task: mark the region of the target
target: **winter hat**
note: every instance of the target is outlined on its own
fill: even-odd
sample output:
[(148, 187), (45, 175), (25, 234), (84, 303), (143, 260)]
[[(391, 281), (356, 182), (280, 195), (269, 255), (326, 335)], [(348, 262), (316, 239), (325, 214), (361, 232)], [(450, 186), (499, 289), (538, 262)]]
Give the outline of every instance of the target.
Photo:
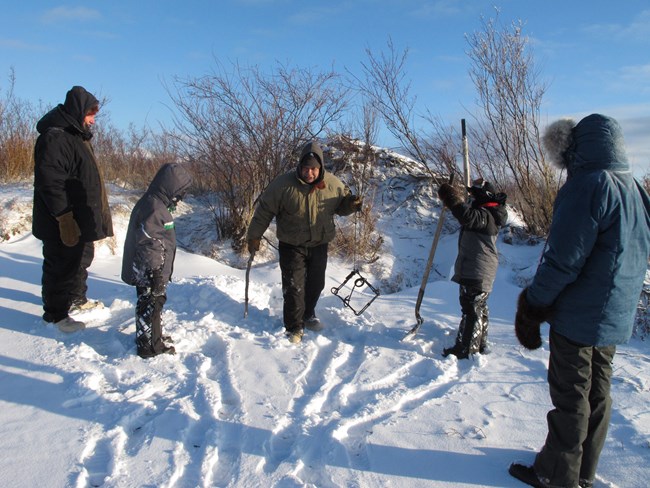
[(474, 191), (481, 191), (488, 192), (493, 194), (497, 193), (494, 187), (491, 183), (487, 181), (482, 178), (478, 178), (472, 182), (472, 186), (467, 188), (470, 193)]
[(318, 168), (322, 167), (320, 161), (315, 153), (309, 152), (311, 153), (306, 154), (301, 160), (300, 164), (302, 167), (311, 168)]
[(490, 183), (480, 178), (472, 182), (472, 186), (467, 188), (468, 191), (474, 198), (476, 205), (481, 205), (493, 201), (495, 197), (496, 193), (494, 186)]
[(314, 168), (316, 167), (321, 168), (317, 177), (311, 184), (314, 188), (322, 188), (324, 183), (323, 182), (325, 174), (323, 163), (323, 152), (319, 144), (315, 141), (312, 141), (305, 144), (302, 148), (297, 169), (298, 177), (300, 179), (302, 178), (300, 173), (302, 167)]

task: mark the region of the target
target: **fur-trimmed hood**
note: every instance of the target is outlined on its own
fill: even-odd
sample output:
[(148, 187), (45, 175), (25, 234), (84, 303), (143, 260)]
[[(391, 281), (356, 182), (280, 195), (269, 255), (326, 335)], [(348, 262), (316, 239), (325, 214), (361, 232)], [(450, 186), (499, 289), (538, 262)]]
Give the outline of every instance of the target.
[(545, 149), (550, 160), (560, 168), (566, 168), (570, 174), (582, 168), (592, 170), (596, 169), (625, 170), (629, 168), (621, 127), (615, 119), (601, 114), (591, 114), (576, 124), (574, 120), (569, 118), (561, 119), (549, 125), (544, 134), (542, 140)]

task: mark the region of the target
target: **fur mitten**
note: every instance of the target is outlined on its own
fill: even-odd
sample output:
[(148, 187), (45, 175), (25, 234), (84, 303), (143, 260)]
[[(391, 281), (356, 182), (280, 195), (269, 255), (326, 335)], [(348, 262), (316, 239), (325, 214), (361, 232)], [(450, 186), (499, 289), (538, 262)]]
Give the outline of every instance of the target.
[(551, 315), (551, 311), (550, 307), (535, 307), (530, 305), (527, 300), (527, 287), (519, 295), (515, 320), (515, 329), (516, 335), (521, 345), (527, 349), (531, 350), (538, 349), (542, 344), (540, 329), (541, 323), (547, 321)]
[(60, 238), (64, 245), (68, 247), (73, 247), (78, 244), (81, 233), (80, 229), (75, 219), (72, 210), (58, 217), (56, 217), (59, 227)]
[(459, 204), (463, 203), (465, 199), (463, 194), (460, 189), (453, 186), (447, 183), (443, 183), (439, 188), (438, 192), (438, 196), (441, 201), (446, 208), (451, 208)]

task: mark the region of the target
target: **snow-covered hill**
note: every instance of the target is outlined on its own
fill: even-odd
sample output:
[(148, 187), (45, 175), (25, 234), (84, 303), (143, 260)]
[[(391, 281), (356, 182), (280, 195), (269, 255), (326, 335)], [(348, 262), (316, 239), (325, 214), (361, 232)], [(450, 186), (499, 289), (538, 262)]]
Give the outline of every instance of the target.
[[(512, 460), (531, 461), (546, 436), (545, 416), (550, 407), (546, 381), (547, 345), (532, 353), (518, 346), (513, 331), (514, 306), (521, 284), (534, 273), (542, 245), (512, 245), (499, 241), (501, 263), (491, 300), (490, 354), (463, 361), (440, 356), (441, 349), (453, 343), (459, 319), (458, 286), (447, 279), (455, 258), (457, 234), (452, 221), (441, 239), (420, 313), (425, 321), (419, 334), (410, 343), (400, 340), (415, 322), (415, 302), (439, 210), (433, 197), (383, 199), (379, 224), (386, 245), (384, 257), (363, 273), (370, 283), (383, 285), (382, 294), (358, 317), (329, 291), (343, 282), (352, 265), (332, 258), (327, 273), (327, 286), (316, 312), (327, 327), (320, 333), (307, 332), (303, 343), (291, 346), (283, 335), (280, 272), (271, 248), (267, 262), (255, 263), (251, 272), (249, 314), (244, 318), (244, 272), (238, 258), (214, 243), (209, 214), (195, 198), (181, 204), (177, 224), (183, 249), (179, 251), (164, 313), (165, 331), (173, 335), (178, 355), (142, 360), (134, 353), (134, 289), (120, 282), (121, 247), (130, 209), (139, 193), (112, 189), (111, 201), (117, 237), (99, 245), (90, 273), (88, 294), (103, 301), (108, 308), (86, 315), (87, 330), (66, 336), (40, 320), (41, 244), (29, 234), (31, 187), (26, 184), (4, 186), (0, 225), (4, 237), (0, 249), (0, 486), (7, 487), (378, 487), (522, 487), (506, 471)], [(615, 356), (613, 420), (599, 470), (596, 487), (646, 487), (650, 476), (650, 361), (646, 343), (635, 339)], [(371, 296), (354, 291), (361, 304)]]

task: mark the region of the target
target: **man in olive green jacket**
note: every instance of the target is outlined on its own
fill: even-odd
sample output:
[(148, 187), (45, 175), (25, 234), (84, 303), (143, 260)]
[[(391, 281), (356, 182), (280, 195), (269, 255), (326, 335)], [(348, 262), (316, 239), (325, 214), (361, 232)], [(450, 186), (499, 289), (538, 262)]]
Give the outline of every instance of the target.
[(323, 328), (315, 315), (315, 308), (325, 284), (325, 273), (328, 255), (328, 244), (335, 236), (334, 214), (345, 216), (361, 209), (362, 202), (360, 198), (351, 194), (348, 188), (334, 175), (325, 171), (323, 153), (319, 145), (312, 141), (303, 146), (297, 169), (276, 177), (262, 194), (247, 232), (248, 250), (253, 253), (259, 250), (261, 239), (272, 220), (276, 218), (276, 233), (278, 239), (284, 303), (283, 314), (284, 325), (290, 342), (301, 342), (304, 328), (318, 330)]

